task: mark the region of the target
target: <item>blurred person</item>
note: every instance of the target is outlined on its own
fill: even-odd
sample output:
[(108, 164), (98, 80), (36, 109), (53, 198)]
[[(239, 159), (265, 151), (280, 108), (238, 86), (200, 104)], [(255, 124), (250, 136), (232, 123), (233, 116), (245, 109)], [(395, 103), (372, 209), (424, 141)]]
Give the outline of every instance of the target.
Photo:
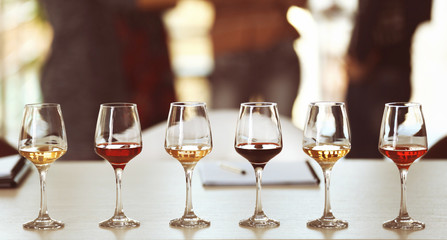
[(385, 103), (398, 101), (403, 102), (409, 101), (411, 93), (410, 77), (411, 73), (411, 62), (410, 51), (414, 32), (419, 24), (430, 19), (432, 0), (419, 1), (415, 0), (359, 0), (357, 16), (347, 55), (347, 70), (349, 81), (346, 99), (351, 130), (352, 140), (352, 148), (348, 158), (383, 158), (377, 149), (381, 122)]
[(130, 88), (131, 95), (130, 102), (136, 103), (138, 106), (140, 122), (143, 129), (165, 120), (168, 114), (170, 103), (176, 100), (174, 88), (174, 78), (171, 69), (170, 61), (167, 44), (165, 30), (162, 20), (162, 11), (155, 11), (139, 11), (121, 12), (118, 16), (116, 25), (122, 51), (122, 59), (124, 74), (127, 83)]
[(293, 104), (297, 96), (300, 79), (300, 67), (298, 58), (293, 47), (293, 43), (299, 36), (298, 32), (287, 21), (286, 14), (291, 5), (306, 6), (306, 0), (295, 1), (291, 0), (243, 0), (239, 1), (217, 0), (210, 0), (215, 7), (215, 20), (211, 32), (211, 37), (213, 45), (215, 66), (210, 78), (212, 89), (212, 108), (238, 108), (241, 102), (254, 101), (270, 101), (278, 103), (279, 113), (290, 117)]
[(138, 104), (142, 129), (166, 118), (170, 102), (174, 100), (173, 80), (169, 60), (161, 16), (164, 10), (175, 5), (175, 1), (165, 0), (69, 0), (65, 1), (53, 0), (40, 0), (49, 22), (53, 29), (54, 35), (49, 55), (43, 68), (41, 85), (44, 102), (55, 102), (61, 105), (67, 133), (69, 148), (63, 159), (84, 160), (99, 159), (94, 150), (94, 134), (100, 104), (108, 102), (133, 102)]

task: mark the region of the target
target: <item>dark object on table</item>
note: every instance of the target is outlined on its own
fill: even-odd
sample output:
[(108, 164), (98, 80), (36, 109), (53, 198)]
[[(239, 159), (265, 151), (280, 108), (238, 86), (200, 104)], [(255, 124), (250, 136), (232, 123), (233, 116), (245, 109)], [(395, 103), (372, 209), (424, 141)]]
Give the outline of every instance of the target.
[(23, 180), (27, 175), (30, 169), (30, 163), (24, 158), (18, 155), (11, 155), (9, 156), (0, 158), (0, 188), (13, 188), (18, 187)]
[(17, 154), (17, 149), (13, 147), (8, 143), (4, 139), (0, 138), (0, 157), (13, 155)]

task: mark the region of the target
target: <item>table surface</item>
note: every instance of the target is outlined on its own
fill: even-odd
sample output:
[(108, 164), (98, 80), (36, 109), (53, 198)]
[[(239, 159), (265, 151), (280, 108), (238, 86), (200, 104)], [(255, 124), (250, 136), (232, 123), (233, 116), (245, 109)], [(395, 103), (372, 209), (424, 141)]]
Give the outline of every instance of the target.
[[(281, 227), (270, 229), (253, 229), (239, 227), (238, 221), (253, 215), (255, 200), (255, 187), (202, 187), (198, 173), (193, 180), (193, 201), (196, 214), (211, 222), (211, 227), (202, 229), (185, 229), (169, 227), (169, 220), (183, 215), (185, 199), (185, 182), (183, 169), (179, 163), (164, 152), (163, 145), (165, 124), (160, 124), (143, 133), (143, 152), (128, 164), (123, 174), (123, 198), (125, 211), (128, 217), (141, 221), (141, 227), (125, 230), (112, 230), (99, 227), (97, 223), (113, 215), (115, 200), (114, 172), (106, 161), (68, 162), (61, 161), (54, 163), (48, 174), (47, 185), (49, 213), (52, 217), (65, 223), (65, 228), (52, 231), (32, 231), (23, 229), (22, 224), (36, 217), (39, 209), (39, 195), (38, 176), (35, 168), (19, 188), (0, 190), (1, 217), (0, 222), (0, 239), (193, 239), (400, 239), (443, 239), (447, 234), (447, 207), (444, 200), (447, 196), (447, 181), (443, 181), (447, 167), (447, 161), (418, 161), (411, 167), (408, 177), (408, 209), (411, 216), (426, 223), (426, 230), (416, 231), (389, 230), (382, 228), (382, 223), (397, 216), (400, 202), (400, 184), (398, 170), (390, 160), (342, 159), (335, 165), (331, 183), (331, 200), (334, 216), (349, 221), (349, 228), (342, 230), (319, 230), (306, 227), (306, 221), (322, 216), (324, 197), (324, 185), (316, 186), (269, 186), (263, 188), (262, 199), (264, 210), (268, 216), (280, 221)], [(220, 111), (209, 114), (213, 130), (214, 148), (212, 153), (201, 161), (244, 161), (232, 147), (237, 111)], [(300, 148), (301, 132), (292, 126), (289, 121), (283, 120), (284, 150), (274, 161), (302, 161), (305, 157)], [(322, 171), (313, 163), (320, 178)]]

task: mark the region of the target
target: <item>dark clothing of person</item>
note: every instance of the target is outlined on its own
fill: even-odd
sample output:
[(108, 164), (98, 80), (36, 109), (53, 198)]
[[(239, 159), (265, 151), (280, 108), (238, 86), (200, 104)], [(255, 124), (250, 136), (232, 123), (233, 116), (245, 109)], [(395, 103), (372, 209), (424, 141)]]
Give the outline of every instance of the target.
[(405, 102), (409, 100), (411, 95), (411, 86), (410, 82), (411, 70), (411, 47), (413, 34), (420, 23), (430, 19), (432, 1), (402, 0), (359, 0), (357, 17), (348, 51), (348, 57), (352, 60), (348, 66), (349, 85), (346, 99), (350, 123), (352, 142), (352, 148), (347, 158), (381, 158), (382, 156), (377, 150), (381, 120), (385, 103), (398, 101)]
[(446, 151), (447, 147), (447, 137), (444, 137), (438, 141), (428, 150), (427, 154), (422, 157), (425, 159), (446, 159), (447, 157)]
[[(161, 13), (142, 12), (138, 13), (136, 3), (130, 0), (117, 1), (111, 0), (40, 0), (54, 33), (50, 54), (43, 68), (41, 84), (44, 102), (55, 102), (61, 105), (64, 120), (68, 139), (68, 150), (63, 158), (78, 160), (99, 159), (94, 150), (94, 137), (97, 118), (100, 104), (108, 102), (129, 102), (142, 103), (134, 93), (137, 88), (139, 97), (142, 91), (146, 91), (147, 96), (152, 93), (148, 89), (157, 85), (152, 83), (144, 83), (145, 78), (138, 75), (142, 65), (147, 64), (143, 75), (152, 69), (159, 70), (150, 66), (155, 60), (147, 61), (142, 64), (136, 56), (133, 62), (140, 62), (138, 66), (128, 66), (131, 53), (125, 43), (135, 43), (133, 32), (144, 32), (148, 35), (142, 40), (151, 39), (151, 44), (157, 41), (164, 41), (163, 37), (151, 38), (158, 35), (164, 36), (163, 27), (160, 20), (152, 22), (153, 26), (147, 25), (143, 26), (135, 24), (135, 18), (142, 20), (148, 15), (154, 18), (160, 18)], [(125, 28), (130, 33), (126, 42), (117, 36), (119, 32), (123, 33)], [(146, 105), (138, 106), (141, 116), (146, 117), (146, 112), (151, 110)], [(142, 119), (142, 125), (146, 127), (156, 122), (155, 118), (150, 120)], [(163, 54), (167, 54), (166, 47), (163, 43), (155, 47), (163, 50)], [(168, 57), (164, 57), (161, 64), (169, 65)], [(122, 20), (130, 16), (135, 17), (132, 21)], [(167, 77), (163, 81), (170, 82), (172, 87), (172, 80)], [(164, 108), (168, 109), (169, 105), (162, 106), (160, 102), (160, 109)], [(139, 54), (144, 55), (147, 49), (143, 49)], [(143, 88), (136, 86), (143, 82)], [(154, 29), (161, 32), (153, 33)], [(150, 44), (139, 42), (140, 45)]]
[(253, 98), (259, 97), (266, 101), (278, 102), (278, 113), (287, 116), (291, 116), (294, 101), (298, 92), (300, 77), (300, 67), (298, 59), (293, 47), (293, 39), (285, 40), (268, 49), (223, 54), (215, 58), (215, 70), (210, 77), (213, 89), (213, 108), (238, 108), (241, 102), (246, 102)]
[(174, 88), (174, 77), (171, 68), (166, 38), (167, 38), (162, 18), (162, 11), (140, 12), (131, 11), (118, 14), (117, 29), (122, 49), (122, 55), (124, 75), (131, 92), (130, 102), (136, 103), (138, 106), (140, 122), (142, 129), (149, 127), (166, 119), (168, 115), (170, 103), (176, 100)]
[(236, 2), (221, 0), (209, 0), (213, 3), (215, 10), (215, 19), (210, 36), (212, 41), (215, 60), (214, 71), (209, 78), (212, 88), (212, 108), (239, 108), (241, 102), (254, 101), (269, 101), (278, 103), (278, 110), (281, 115), (291, 116), (293, 104), (297, 96), (300, 79), (300, 67), (298, 57), (293, 47), (294, 42), (299, 36), (298, 32), (293, 28), (287, 20), (287, 11), (293, 5), (305, 6), (306, 1), (302, 0), (297, 1), (283, 0), (245, 0)]

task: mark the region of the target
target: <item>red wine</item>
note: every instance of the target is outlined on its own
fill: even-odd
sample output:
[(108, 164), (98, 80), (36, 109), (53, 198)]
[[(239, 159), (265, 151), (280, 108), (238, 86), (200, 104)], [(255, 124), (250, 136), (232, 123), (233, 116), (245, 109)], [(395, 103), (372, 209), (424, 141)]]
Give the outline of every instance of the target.
[(112, 143), (103, 143), (96, 145), (96, 150), (95, 148), (97, 154), (105, 159), (110, 162), (113, 168), (120, 168), (124, 169), (124, 168), (129, 161), (141, 152), (142, 148), (141, 144), (136, 143), (126, 142), (116, 142)]
[(275, 143), (270, 143), (259, 142), (255, 143), (245, 143), (237, 145), (235, 148), (238, 153), (245, 158), (255, 167), (260, 167), (264, 168), (268, 161), (281, 152), (282, 146)]
[(427, 151), (427, 148), (424, 146), (407, 144), (409, 145), (399, 145), (394, 147), (391, 145), (385, 145), (379, 148), (379, 151), (385, 156), (389, 158), (394, 161), (399, 168), (406, 168), (408, 169), (413, 162), (424, 155)]

